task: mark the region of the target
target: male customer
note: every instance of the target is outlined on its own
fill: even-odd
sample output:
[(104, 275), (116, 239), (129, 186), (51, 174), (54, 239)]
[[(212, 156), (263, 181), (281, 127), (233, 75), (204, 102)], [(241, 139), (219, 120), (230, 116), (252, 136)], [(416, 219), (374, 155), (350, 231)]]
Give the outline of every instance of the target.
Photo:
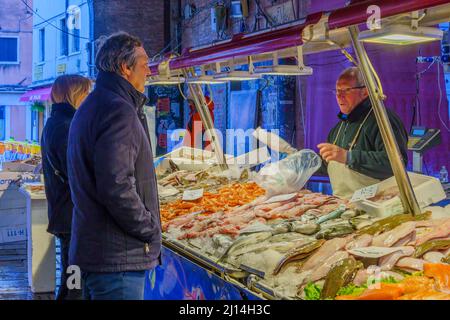
[(150, 73), (148, 65), (148, 57), (139, 39), (126, 33), (116, 33), (105, 39), (96, 56), (96, 66), (99, 71), (94, 91), (90, 94), (77, 112), (70, 127), (68, 149), (68, 173), (74, 206), (72, 226), (72, 235), (70, 251), (70, 264), (79, 266), (82, 272), (84, 298), (95, 300), (143, 300), (145, 271), (151, 269), (160, 264), (161, 228), (156, 179), (153, 164), (153, 158), (148, 129), (143, 111), (143, 107), (147, 100), (144, 94), (146, 80)]

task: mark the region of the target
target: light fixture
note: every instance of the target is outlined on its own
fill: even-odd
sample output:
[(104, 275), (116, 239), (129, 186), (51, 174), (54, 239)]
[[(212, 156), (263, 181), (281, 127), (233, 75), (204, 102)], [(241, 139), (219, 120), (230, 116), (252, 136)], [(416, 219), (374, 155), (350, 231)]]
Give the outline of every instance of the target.
[(186, 78), (186, 83), (193, 84), (223, 84), (226, 82), (224, 81), (218, 80), (214, 78), (214, 77), (210, 75), (206, 75), (205, 69), (204, 66), (200, 66), (200, 75), (196, 75), (191, 77)]
[(146, 85), (174, 85), (185, 82), (185, 78), (180, 76), (168, 76), (170, 77), (157, 75), (158, 76), (152, 76), (147, 80)]
[(249, 71), (241, 71), (235, 70), (235, 66), (232, 60), (230, 63), (230, 71), (225, 72), (221, 72), (220, 63), (216, 63), (216, 74), (212, 77), (217, 80), (228, 81), (244, 81), (260, 79), (262, 77), (261, 74), (257, 74), (253, 73), (254, 68), (251, 56), (249, 56), (248, 59)]
[(408, 45), (428, 42), (433, 41), (442, 40), (443, 35), (443, 31), (437, 28), (429, 27), (419, 27), (415, 28), (409, 25), (395, 24), (393, 25), (389, 25), (380, 29), (370, 30), (364, 31), (360, 33), (358, 39), (364, 42), (384, 44), (403, 45)]
[(161, 62), (158, 66), (158, 75), (154, 75), (149, 77), (145, 85), (174, 85), (185, 82), (185, 78), (177, 71), (171, 72), (169, 66), (170, 61), (173, 56), (166, 60)]
[(303, 56), (302, 47), (298, 45), (297, 50), (297, 65), (279, 65), (278, 60), (278, 53), (276, 52), (273, 53), (273, 64), (269, 66), (259, 66), (254, 68), (254, 72), (258, 74), (273, 75), (284, 75), (288, 76), (289, 75), (293, 76), (302, 75), (312, 75), (314, 70), (310, 67), (304, 65), (303, 60)]

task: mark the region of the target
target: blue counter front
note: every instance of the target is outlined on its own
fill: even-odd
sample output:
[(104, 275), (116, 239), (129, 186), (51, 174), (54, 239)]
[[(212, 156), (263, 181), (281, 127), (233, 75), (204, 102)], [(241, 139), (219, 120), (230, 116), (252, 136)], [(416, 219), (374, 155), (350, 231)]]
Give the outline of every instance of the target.
[(162, 249), (162, 265), (146, 273), (145, 296), (145, 300), (259, 300), (260, 298), (249, 291), (225, 280), (172, 250), (163, 246)]

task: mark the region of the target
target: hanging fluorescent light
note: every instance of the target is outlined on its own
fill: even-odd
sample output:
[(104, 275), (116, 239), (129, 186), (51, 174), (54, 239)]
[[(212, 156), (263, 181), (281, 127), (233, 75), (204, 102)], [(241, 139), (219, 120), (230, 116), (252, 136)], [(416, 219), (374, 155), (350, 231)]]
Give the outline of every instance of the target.
[(298, 45), (297, 50), (297, 65), (278, 65), (278, 56), (277, 52), (273, 52), (273, 65), (269, 66), (259, 66), (254, 68), (254, 72), (258, 74), (271, 75), (283, 75), (287, 76), (308, 75), (312, 75), (313, 71), (312, 67), (305, 66), (303, 62), (303, 56), (302, 47)]
[(193, 77), (189, 77), (186, 81), (187, 83), (194, 84), (213, 84), (211, 85), (218, 84), (223, 84), (226, 82), (224, 81), (218, 80), (213, 77), (214, 76), (202, 75), (204, 76)]
[(443, 35), (443, 31), (437, 28), (429, 27), (421, 27), (413, 28), (408, 25), (403, 25), (398, 24), (386, 26), (379, 29), (364, 31), (360, 33), (358, 39), (364, 42), (384, 44), (403, 45), (409, 45), (433, 41), (442, 40)]
[(241, 71), (235, 70), (234, 62), (230, 61), (230, 71), (226, 72), (221, 72), (220, 63), (216, 63), (216, 73), (213, 77), (214, 79), (224, 81), (244, 81), (260, 79), (262, 75), (253, 73), (254, 69), (252, 59), (249, 55), (248, 59), (249, 71)]
[(174, 85), (185, 82), (185, 78), (180, 76), (168, 76), (170, 77), (157, 75), (158, 76), (152, 76), (147, 80), (146, 85)]
[(228, 72), (225, 72), (214, 75), (214, 79), (218, 80), (227, 81), (240, 81), (255, 80), (261, 78), (261, 75), (256, 74), (252, 74), (247, 71), (232, 71)]
[(223, 84), (226, 82), (224, 81), (218, 80), (214, 78), (214, 77), (210, 75), (206, 75), (206, 73), (204, 67), (205, 66), (201, 66), (200, 69), (200, 75), (198, 76), (187, 77), (186, 82), (190, 84)]

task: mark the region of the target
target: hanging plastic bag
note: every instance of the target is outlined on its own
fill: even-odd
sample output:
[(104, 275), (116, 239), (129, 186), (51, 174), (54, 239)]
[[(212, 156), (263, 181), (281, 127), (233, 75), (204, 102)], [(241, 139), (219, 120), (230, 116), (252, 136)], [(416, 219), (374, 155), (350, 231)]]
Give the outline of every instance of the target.
[(316, 154), (313, 150), (305, 149), (289, 155), (286, 159), (271, 164), (261, 169), (254, 179), (257, 184), (266, 190), (268, 196), (272, 196), (280, 194), (287, 194), (297, 192), (302, 189), (311, 176), (321, 167), (322, 162), (320, 156)]

